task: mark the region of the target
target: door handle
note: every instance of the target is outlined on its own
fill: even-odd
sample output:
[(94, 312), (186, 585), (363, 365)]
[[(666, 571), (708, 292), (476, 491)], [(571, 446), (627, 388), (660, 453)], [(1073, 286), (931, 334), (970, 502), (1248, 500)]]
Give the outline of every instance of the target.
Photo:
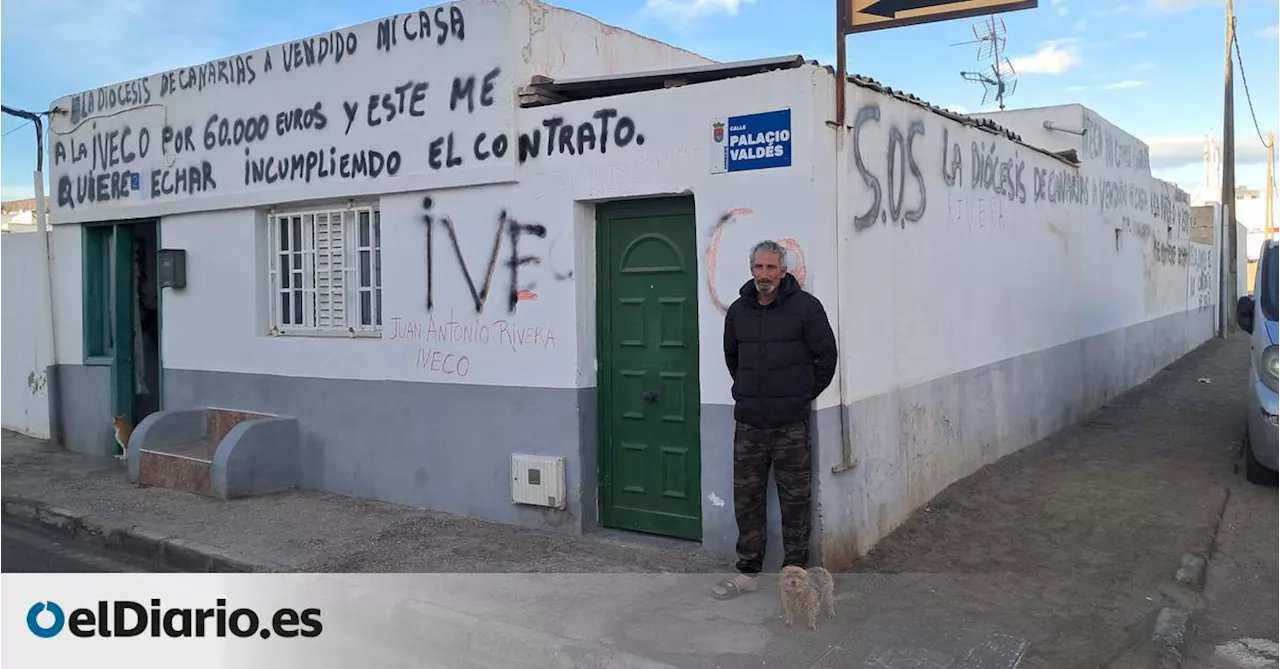
[(657, 393), (653, 391), (646, 391), (643, 396), (644, 401), (647, 403), (655, 403), (660, 399)]

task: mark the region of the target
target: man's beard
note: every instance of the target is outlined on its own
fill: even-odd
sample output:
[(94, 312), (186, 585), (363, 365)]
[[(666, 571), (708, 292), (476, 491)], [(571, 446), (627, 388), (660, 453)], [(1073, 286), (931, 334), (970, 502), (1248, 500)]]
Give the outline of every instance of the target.
[(776, 283), (763, 283), (757, 280), (754, 285), (759, 293), (767, 295), (772, 293), (776, 288)]

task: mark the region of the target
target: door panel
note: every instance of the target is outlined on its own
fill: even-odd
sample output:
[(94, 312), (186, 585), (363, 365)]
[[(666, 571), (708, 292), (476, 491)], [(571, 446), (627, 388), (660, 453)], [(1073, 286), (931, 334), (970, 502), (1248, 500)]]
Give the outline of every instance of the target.
[(599, 207), (600, 300), (601, 522), (608, 526), (692, 539), (701, 538), (700, 395), (699, 390), (695, 220), (691, 198), (608, 204)]
[(117, 225), (112, 236), (112, 283), (111, 288), (113, 311), (109, 325), (112, 329), (115, 346), (111, 370), (112, 382), (112, 415), (124, 415), (126, 421), (135, 425), (134, 396), (134, 342), (133, 321), (135, 305), (134, 252), (132, 229), (130, 225)]

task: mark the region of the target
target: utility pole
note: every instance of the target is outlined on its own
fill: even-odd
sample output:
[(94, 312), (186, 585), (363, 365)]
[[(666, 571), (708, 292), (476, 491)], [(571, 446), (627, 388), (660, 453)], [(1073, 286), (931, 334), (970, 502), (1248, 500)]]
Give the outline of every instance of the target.
[(63, 445), (63, 437), (60, 431), (61, 410), (60, 393), (60, 382), (57, 372), (58, 356), (56, 342), (56, 311), (53, 288), (53, 258), (47, 221), (47, 209), (44, 191), (44, 176), (43, 169), (45, 138), (42, 117), (49, 113), (38, 113), (0, 105), (0, 113), (28, 120), (34, 125), (36, 140), (36, 166), (33, 174), (35, 213), (39, 243), (42, 257), (44, 276), (37, 289), (41, 300), (49, 309), (48, 318), (43, 320), (43, 337), (49, 348), (47, 364), (43, 369), (46, 376), (46, 386), (52, 399), (49, 420), (49, 435), (51, 443)]
[(835, 122), (838, 137), (844, 130), (846, 113), (847, 59), (848, 14), (852, 0), (836, 0), (836, 99)]
[(1274, 201), (1275, 197), (1273, 164), (1274, 160), (1275, 132), (1269, 132), (1267, 146), (1268, 152), (1266, 181), (1265, 190), (1266, 194), (1264, 223), (1265, 227), (1264, 238), (1268, 240), (1272, 239), (1272, 232), (1275, 228), (1274, 209)]
[(1238, 299), (1238, 245), (1236, 220), (1233, 85), (1233, 61), (1232, 52), (1235, 36), (1235, 19), (1233, 9), (1233, 0), (1226, 0), (1226, 31), (1224, 87), (1223, 152), (1222, 166), (1223, 170), (1221, 199), (1223, 208), (1223, 220), (1226, 227), (1224, 238), (1227, 256), (1223, 262), (1224, 267), (1220, 273), (1223, 291), (1225, 316), (1220, 334), (1223, 338), (1238, 328), (1236, 303)]

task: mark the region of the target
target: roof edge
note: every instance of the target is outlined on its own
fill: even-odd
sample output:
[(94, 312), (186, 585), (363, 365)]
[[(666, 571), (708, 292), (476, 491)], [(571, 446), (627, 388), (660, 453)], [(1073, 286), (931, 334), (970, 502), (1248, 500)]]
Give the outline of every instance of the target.
[(904, 102), (923, 108), (935, 114), (981, 131), (1002, 136), (1017, 144), (1073, 167), (1079, 167), (1082, 163), (1075, 149), (1057, 152), (1031, 144), (1023, 139), (1019, 134), (988, 119), (963, 114), (946, 109), (930, 103), (912, 94), (894, 89), (863, 75), (852, 74), (847, 77), (847, 81), (861, 88), (874, 91)]

